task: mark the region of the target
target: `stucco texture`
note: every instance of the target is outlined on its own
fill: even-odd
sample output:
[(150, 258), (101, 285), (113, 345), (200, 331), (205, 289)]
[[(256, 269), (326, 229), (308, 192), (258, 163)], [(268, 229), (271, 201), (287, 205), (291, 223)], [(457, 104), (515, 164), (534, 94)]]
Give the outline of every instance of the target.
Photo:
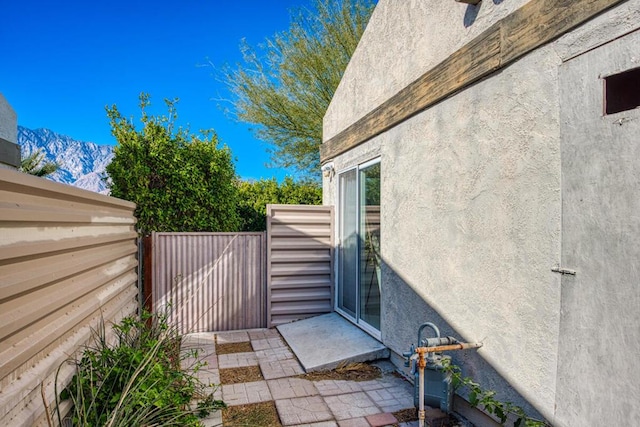
[[(560, 59), (549, 49), (540, 51), (388, 131), (373, 140), (333, 160), (338, 171), (380, 153), (382, 160), (382, 247), (385, 269), (383, 284), (382, 341), (397, 353), (408, 350), (419, 324), (441, 315), (443, 328), (468, 340), (484, 342), (484, 347), (465, 366), (466, 373), (499, 390), (505, 398), (531, 402), (540, 410), (550, 413), (554, 404), (559, 312), (559, 279), (550, 270), (560, 257), (560, 167), (558, 114), (557, 93), (557, 67)], [(524, 2), (476, 7), (444, 2), (380, 2), (325, 119), (325, 139), (348, 125), (450, 54), (455, 49)], [(332, 203), (336, 188), (330, 183), (326, 187), (325, 202)], [(477, 20), (471, 25), (464, 20), (468, 10), (477, 10)], [(511, 384), (524, 399), (508, 389)], [(503, 6), (499, 14), (488, 11)]]
[(17, 143), (17, 115), (13, 109), (1, 93), (0, 94), (0, 138), (13, 143)]
[[(323, 132), (323, 141), (329, 139), (389, 98), (485, 30), (493, 24), (528, 2), (528, 0), (484, 1), (476, 6), (459, 3), (449, 0), (379, 0), (356, 51), (354, 53), (325, 116)], [(344, 99), (351, 100), (345, 104)]]
[[(553, 71), (559, 62), (551, 52), (542, 50), (509, 68), (493, 78), (476, 85), (382, 135), (382, 166), (385, 173), (382, 182), (382, 248), (387, 266), (403, 283), (393, 280), (383, 283), (383, 340), (397, 353), (413, 342), (417, 323), (430, 320), (418, 311), (413, 325), (408, 327), (405, 316), (398, 316), (412, 291), (441, 315), (448, 325), (466, 339), (485, 343), (479, 353), (509, 383), (541, 410), (551, 411), (554, 403), (560, 292), (559, 281), (550, 268), (559, 261), (560, 199), (558, 105), (547, 101), (558, 97), (555, 72), (540, 72), (540, 64)], [(484, 372), (477, 372), (481, 381)]]
[(557, 425), (590, 425), (640, 425), (640, 368), (637, 363), (640, 350), (640, 275), (637, 264), (640, 257), (640, 179), (640, 108), (602, 116), (602, 77), (640, 67), (640, 29), (564, 63), (560, 69), (561, 122), (562, 134), (562, 265), (577, 271), (576, 275), (563, 276), (557, 392)]
[[(561, 124), (561, 104), (585, 87), (572, 85), (564, 99), (561, 95), (559, 74), (565, 62), (605, 45), (639, 27), (640, 0), (629, 0), (475, 84), (332, 160), (338, 173), (377, 156), (381, 157), (381, 245), (383, 261), (381, 339), (397, 356), (415, 342), (417, 329), (421, 322), (434, 321), (447, 334), (485, 344), (480, 350), (454, 353), (454, 361), (486, 388), (498, 390), (498, 398), (521, 404), (559, 426), (600, 425), (586, 402), (576, 402), (576, 390), (596, 390), (581, 374), (581, 367), (591, 367), (607, 353), (594, 350), (579, 366), (571, 362), (583, 347), (573, 333), (585, 320), (579, 313), (582, 299), (566, 287), (567, 279), (551, 271), (565, 262), (562, 251), (563, 169), (561, 150), (570, 127)], [(478, 6), (467, 6), (453, 2), (380, 0), (325, 117), (323, 139), (327, 140), (341, 132), (501, 18), (523, 5), (526, 1), (484, 1)], [(640, 279), (631, 267), (622, 275), (629, 302), (638, 311), (638, 293), (632, 291)], [(336, 177), (324, 179), (324, 203), (339, 205)], [(622, 329), (638, 328), (638, 320), (622, 314), (609, 321), (626, 326), (613, 328), (619, 336)], [(635, 263), (624, 250), (613, 244), (609, 248), (620, 251), (610, 256)], [(622, 228), (637, 236), (636, 219), (625, 222)], [(600, 319), (597, 301), (589, 305), (590, 319)], [(636, 349), (639, 332), (629, 338), (619, 337)], [(615, 360), (633, 367), (633, 353)], [(625, 369), (626, 376), (638, 377), (637, 369)], [(589, 402), (606, 410), (590, 392)], [(638, 56), (627, 51), (627, 61), (637, 61)], [(628, 420), (628, 413), (618, 416), (621, 423)], [(574, 298), (568, 315), (567, 297)], [(611, 308), (620, 301), (611, 296)], [(628, 197), (638, 199), (635, 188)], [(631, 65), (618, 64), (620, 70)], [(637, 396), (637, 386), (630, 393)]]

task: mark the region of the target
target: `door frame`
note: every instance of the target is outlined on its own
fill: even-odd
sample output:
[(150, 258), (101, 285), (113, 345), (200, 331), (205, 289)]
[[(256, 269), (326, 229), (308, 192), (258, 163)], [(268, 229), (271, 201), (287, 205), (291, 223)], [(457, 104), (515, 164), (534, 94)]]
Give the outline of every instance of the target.
[[(334, 240), (336, 243), (334, 258), (334, 310), (346, 319), (366, 332), (370, 335), (378, 340), (382, 340), (382, 316), (380, 316), (380, 331), (360, 318), (360, 262), (357, 262), (356, 302), (356, 309), (355, 318), (346, 312), (339, 307), (339, 295), (340, 289), (339, 285), (340, 275), (340, 259), (342, 251), (342, 244), (341, 237), (343, 224), (342, 221), (342, 194), (340, 186), (340, 179), (341, 175), (355, 169), (356, 173), (356, 185), (358, 209), (356, 209), (356, 222), (358, 225), (358, 254), (359, 256), (361, 243), (360, 234), (361, 215), (360, 202), (361, 196), (360, 175), (360, 171), (375, 164), (381, 164), (381, 155), (376, 157), (341, 170), (336, 173), (335, 187), (336, 200), (335, 219)], [(381, 297), (381, 306), (382, 304), (382, 295)]]

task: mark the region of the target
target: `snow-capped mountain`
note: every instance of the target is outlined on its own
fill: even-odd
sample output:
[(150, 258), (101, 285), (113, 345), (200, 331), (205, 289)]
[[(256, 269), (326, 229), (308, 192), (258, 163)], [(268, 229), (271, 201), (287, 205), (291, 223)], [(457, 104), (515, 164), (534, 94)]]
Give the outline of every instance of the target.
[(75, 140), (70, 137), (58, 134), (48, 129), (43, 128), (32, 130), (18, 125), (18, 143), (21, 148), (21, 154), (23, 158), (40, 149), (45, 155), (45, 160), (58, 162), (60, 169), (47, 178), (54, 181), (68, 184), (88, 190), (105, 194), (109, 194), (104, 177), (106, 177), (105, 169), (113, 157), (113, 147)]

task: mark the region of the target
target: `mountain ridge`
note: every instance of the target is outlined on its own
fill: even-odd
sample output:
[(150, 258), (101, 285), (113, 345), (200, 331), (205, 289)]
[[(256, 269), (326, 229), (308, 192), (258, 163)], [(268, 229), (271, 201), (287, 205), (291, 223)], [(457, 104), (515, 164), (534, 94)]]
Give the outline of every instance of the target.
[(23, 158), (40, 149), (44, 155), (45, 161), (57, 162), (60, 166), (59, 170), (47, 177), (50, 180), (67, 184), (103, 194), (108, 194), (106, 167), (111, 161), (113, 157), (113, 147), (106, 145), (99, 145), (92, 142), (80, 141), (46, 128), (31, 129), (18, 125), (18, 144), (21, 149), (21, 154)]

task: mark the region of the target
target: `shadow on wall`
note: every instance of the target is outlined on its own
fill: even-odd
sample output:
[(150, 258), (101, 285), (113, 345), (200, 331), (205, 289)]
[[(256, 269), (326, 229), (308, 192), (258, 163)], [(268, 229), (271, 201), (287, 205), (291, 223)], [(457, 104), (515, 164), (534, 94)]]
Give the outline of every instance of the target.
[(477, 18), (482, 2), (478, 3), (480, 4), (474, 5), (468, 5), (465, 13), (463, 21), (465, 28), (471, 27)]
[[(474, 24), (477, 18), (480, 9), (482, 5), (482, 1), (476, 5), (468, 5), (465, 13), (463, 21), (465, 28), (467, 28)], [(500, 4), (505, 0), (493, 0), (493, 4), (498, 5)]]
[[(400, 275), (383, 263), (383, 286), (390, 291), (382, 292), (382, 317), (386, 326), (382, 330), (384, 344), (397, 354), (408, 351), (411, 344), (417, 344), (417, 332), (420, 325), (425, 322), (432, 322), (438, 326), (442, 336), (452, 336), (464, 342), (482, 341), (482, 337), (468, 337), (456, 330), (441, 316), (439, 312), (424, 301)], [(493, 390), (497, 392), (496, 398), (504, 402), (511, 402), (523, 408), (529, 415), (541, 419), (545, 419), (530, 402), (488, 362), (475, 350), (446, 352), (452, 357), (452, 363), (461, 367), (463, 376), (470, 377), (481, 385), (484, 390)], [(467, 391), (459, 390), (458, 394), (468, 400)], [(431, 333), (427, 328), (425, 337)]]

